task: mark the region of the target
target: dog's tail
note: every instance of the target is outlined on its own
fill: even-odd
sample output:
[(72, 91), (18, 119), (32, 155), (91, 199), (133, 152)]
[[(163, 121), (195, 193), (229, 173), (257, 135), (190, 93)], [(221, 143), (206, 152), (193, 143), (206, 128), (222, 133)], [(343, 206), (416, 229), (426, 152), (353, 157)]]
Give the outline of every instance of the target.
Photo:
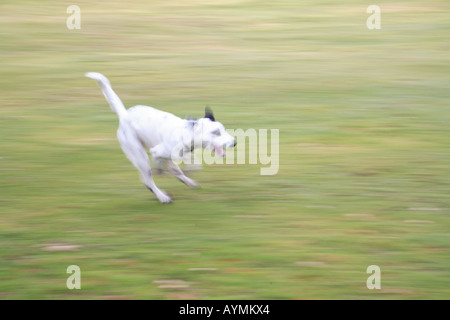
[(118, 96), (113, 90), (109, 81), (105, 76), (99, 73), (93, 72), (89, 72), (84, 75), (87, 77), (96, 80), (99, 84), (105, 97), (111, 108), (114, 112), (118, 115), (119, 119), (123, 119), (127, 118), (128, 114), (126, 109), (120, 98)]

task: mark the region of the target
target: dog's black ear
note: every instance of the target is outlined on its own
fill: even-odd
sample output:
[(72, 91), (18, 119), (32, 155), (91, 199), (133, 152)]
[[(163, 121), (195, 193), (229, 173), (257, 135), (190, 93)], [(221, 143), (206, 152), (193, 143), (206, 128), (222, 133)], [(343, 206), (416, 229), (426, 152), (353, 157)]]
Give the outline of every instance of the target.
[(206, 106), (205, 109), (205, 114), (204, 118), (207, 118), (211, 120), (211, 121), (215, 121), (215, 120), (212, 110), (208, 107), (210, 106)]

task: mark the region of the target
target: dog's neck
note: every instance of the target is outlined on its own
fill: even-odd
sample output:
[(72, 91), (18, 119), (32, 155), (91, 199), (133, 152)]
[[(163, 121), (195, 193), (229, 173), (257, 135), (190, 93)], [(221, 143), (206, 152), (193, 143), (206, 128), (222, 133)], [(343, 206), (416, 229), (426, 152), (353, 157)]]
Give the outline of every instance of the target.
[(184, 122), (184, 128), (182, 137), (183, 149), (186, 152), (191, 152), (194, 150), (195, 144), (194, 146), (195, 128), (197, 121), (195, 120), (185, 119)]

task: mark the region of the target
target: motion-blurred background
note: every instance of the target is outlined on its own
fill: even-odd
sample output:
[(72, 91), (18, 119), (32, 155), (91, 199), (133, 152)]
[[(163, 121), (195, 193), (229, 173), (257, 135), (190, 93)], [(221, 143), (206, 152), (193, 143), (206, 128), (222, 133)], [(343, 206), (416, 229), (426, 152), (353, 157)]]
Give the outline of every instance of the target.
[[(449, 256), (449, 125), (450, 5), (445, 1), (341, 1), (191, 0), (85, 1), (0, 1), (0, 298), (7, 299), (346, 299), (450, 299)], [(218, 120), (228, 128), (280, 129), (280, 168), (277, 176), (259, 176), (260, 165), (209, 165), (193, 176), (204, 188), (192, 191), (171, 176), (155, 176), (156, 184), (174, 197), (175, 203), (162, 206), (140, 182), (137, 172), (124, 156), (115, 137), (118, 122), (95, 83), (82, 75), (90, 70), (105, 74), (127, 107), (137, 104), (151, 105), (180, 116), (201, 116), (205, 105), (211, 105)], [(381, 30), (368, 30), (366, 8), (372, 4), (381, 6)], [(81, 8), (81, 30), (68, 30), (66, 7), (76, 4)], [(67, 290), (67, 266), (78, 265), (81, 270), (81, 290)], [(367, 290), (367, 266), (380, 266), (382, 290)]]

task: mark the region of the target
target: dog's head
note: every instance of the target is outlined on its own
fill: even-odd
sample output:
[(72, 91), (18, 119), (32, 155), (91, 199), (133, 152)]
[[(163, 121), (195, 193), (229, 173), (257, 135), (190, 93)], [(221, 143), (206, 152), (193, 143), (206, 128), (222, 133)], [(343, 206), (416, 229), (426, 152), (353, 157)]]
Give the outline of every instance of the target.
[(215, 154), (224, 157), (226, 153), (225, 153), (224, 149), (233, 147), (236, 145), (236, 141), (234, 137), (229, 134), (226, 130), (223, 124), (215, 120), (214, 116), (211, 110), (207, 107), (205, 110), (205, 116), (195, 121), (194, 126), (194, 143), (196, 147), (200, 147), (204, 149), (213, 150)]

